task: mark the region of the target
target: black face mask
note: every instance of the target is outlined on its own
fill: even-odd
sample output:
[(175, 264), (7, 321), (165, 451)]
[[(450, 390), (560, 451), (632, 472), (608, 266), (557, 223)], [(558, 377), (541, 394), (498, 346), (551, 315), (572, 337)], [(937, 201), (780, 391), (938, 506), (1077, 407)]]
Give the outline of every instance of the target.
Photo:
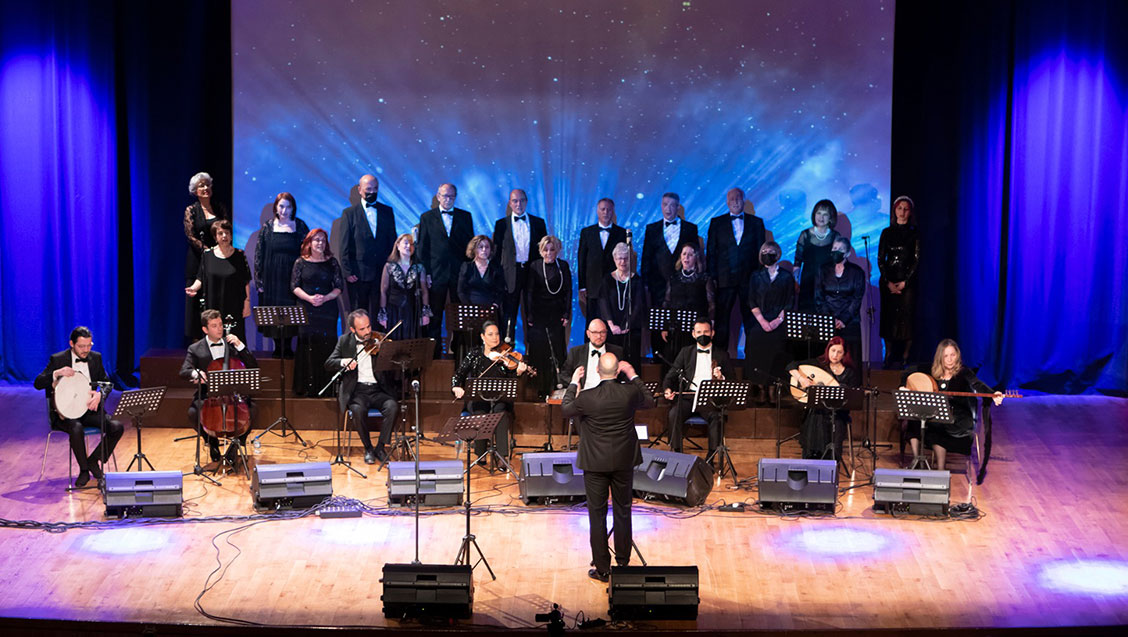
[(841, 251), (832, 251), (832, 258), (835, 264), (842, 263), (846, 260), (846, 253)]
[(699, 336), (695, 339), (698, 344), (704, 347), (710, 346), (711, 340), (711, 336), (703, 334)]
[(769, 267), (775, 264), (778, 260), (778, 255), (771, 253), (764, 253), (760, 255), (760, 260), (763, 265)]
[(367, 193), (363, 196), (365, 203), (372, 203), (376, 202), (377, 198), (377, 193)]

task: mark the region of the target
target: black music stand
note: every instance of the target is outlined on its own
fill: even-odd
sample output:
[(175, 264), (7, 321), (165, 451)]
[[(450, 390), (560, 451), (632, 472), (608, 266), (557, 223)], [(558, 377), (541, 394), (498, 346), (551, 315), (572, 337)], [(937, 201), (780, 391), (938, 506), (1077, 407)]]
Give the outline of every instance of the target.
[(131, 470), (135, 462), (139, 471), (144, 471), (144, 465), (148, 465), (149, 470), (155, 471), (153, 466), (142, 451), (142, 438), (141, 433), (143, 417), (157, 411), (167, 388), (163, 387), (147, 388), (122, 392), (120, 399), (114, 410), (113, 417), (118, 418), (125, 416), (130, 417), (133, 421), (136, 432), (137, 444), (137, 451), (127, 468), (127, 472)]
[[(407, 411), (407, 384), (408, 370), (421, 373), (430, 366), (434, 354), (435, 340), (430, 338), (403, 340), (387, 340), (381, 346), (373, 365), (373, 373), (399, 371), (401, 383), (400, 409), (402, 428), (394, 429), (396, 439), (389, 454), (389, 459), (398, 451), (402, 451), (400, 458), (405, 460), (414, 457), (414, 452), (408, 438)], [(422, 432), (416, 427), (415, 435), (422, 436)]]
[(910, 471), (922, 465), (927, 469), (931, 470), (931, 466), (924, 455), (926, 426), (928, 421), (942, 424), (954, 422), (949, 399), (946, 395), (933, 392), (923, 392), (904, 390), (894, 391), (894, 396), (898, 419), (913, 420), (919, 420), (921, 427), (921, 436), (916, 453), (909, 467)]
[[(467, 452), (466, 485), (466, 496), (464, 500), (466, 531), (456, 558), (455, 565), (470, 565), (472, 570), (479, 564), (484, 564), (493, 580), (497, 579), (471, 531), (471, 469), (473, 465), (471, 443), (475, 440), (485, 439), (492, 441), (495, 430), (504, 414), (498, 413), (462, 416), (449, 419), (437, 439), (445, 441), (459, 441), (465, 444)], [(471, 565), (471, 547), (478, 551), (478, 560)]]
[(812, 408), (817, 407), (827, 411), (831, 422), (830, 438), (819, 459), (829, 459), (839, 460), (835, 447), (836, 429), (836, 423), (835, 412), (839, 410), (861, 410), (864, 406), (863, 402), (864, 392), (859, 389), (828, 385), (813, 385), (807, 388), (808, 396), (808, 403)]
[(785, 320), (786, 337), (790, 340), (805, 341), (807, 346), (807, 359), (812, 357), (811, 345), (813, 341), (826, 342), (833, 338), (835, 329), (833, 317), (829, 315), (786, 311)]
[[(298, 305), (291, 306), (257, 306), (253, 308), (253, 314), (256, 322), (260, 327), (270, 326), (279, 328), (279, 334), (283, 334), (287, 327), (300, 327), (308, 324), (308, 317), (304, 306)], [(273, 433), (283, 438), (287, 437), (287, 426), (304, 448), (307, 444), (288, 419), (286, 406), (287, 386), (285, 368), (285, 359), (280, 359), (281, 401), (282, 415), (252, 440), (256, 443), (264, 434)], [(274, 427), (281, 424), (281, 433), (273, 431)]]
[(720, 413), (719, 425), (720, 429), (720, 445), (706, 457), (707, 464), (719, 455), (720, 463), (720, 469), (717, 475), (718, 480), (722, 479), (726, 473), (730, 471), (735, 484), (738, 477), (728, 449), (725, 434), (727, 411), (734, 408), (739, 409), (744, 408), (747, 404), (751, 383), (744, 381), (728, 381), (706, 380), (700, 384), (697, 394), (697, 405), (706, 400), (716, 408)]
[(467, 304), (459, 304), (448, 308), (446, 316), (448, 334), (451, 339), (450, 349), (457, 363), (462, 357), (464, 352), (455, 352), (453, 340), (456, 332), (468, 332), (472, 334), (480, 332), (482, 324), (488, 320), (497, 320), (497, 308), (491, 305)]
[[(260, 368), (247, 368), (245, 369), (215, 370), (208, 372), (208, 383), (209, 395), (216, 396), (240, 394), (250, 395), (259, 392), (261, 387)], [(245, 449), (237, 436), (231, 436), (229, 444), (236, 445), (238, 456), (243, 465), (244, 475), (250, 478), (250, 474)], [(222, 458), (216, 471), (225, 464)], [(227, 405), (223, 406), (225, 422)]]
[[(491, 414), (495, 404), (503, 399), (515, 400), (517, 393), (517, 378), (476, 378), (468, 380), (467, 394), (471, 396), (473, 400), (489, 402)], [(507, 459), (502, 457), (496, 449), (496, 444), (492, 434), (487, 441), (487, 450), (474, 461), (476, 463), (488, 458), (490, 474), (499, 469), (503, 469), (515, 479), (516, 475)]]
[(697, 318), (697, 311), (681, 309), (650, 308), (648, 316), (647, 329), (654, 331), (673, 331), (692, 332), (694, 323)]

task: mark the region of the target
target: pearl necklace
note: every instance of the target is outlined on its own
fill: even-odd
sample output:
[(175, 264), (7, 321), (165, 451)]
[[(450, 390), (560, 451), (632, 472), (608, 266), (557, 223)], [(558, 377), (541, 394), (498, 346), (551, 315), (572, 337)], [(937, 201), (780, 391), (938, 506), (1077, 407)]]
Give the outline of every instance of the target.
[(821, 241), (826, 239), (830, 231), (829, 226), (822, 235), (819, 235), (817, 228), (813, 227), (812, 226), (811, 233), (817, 240)]
[(550, 295), (557, 295), (562, 289), (564, 282), (561, 269), (558, 263), (553, 262), (556, 266), (559, 273), (561, 274), (560, 281), (556, 290), (552, 290), (547, 275), (547, 264), (542, 260), (542, 272), (545, 282), (546, 289)]

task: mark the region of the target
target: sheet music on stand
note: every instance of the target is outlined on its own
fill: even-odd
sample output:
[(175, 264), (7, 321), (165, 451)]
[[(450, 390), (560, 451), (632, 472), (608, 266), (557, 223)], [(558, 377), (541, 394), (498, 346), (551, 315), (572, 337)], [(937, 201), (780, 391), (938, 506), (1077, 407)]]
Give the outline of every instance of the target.
[(304, 306), (298, 305), (291, 306), (256, 306), (252, 308), (255, 321), (258, 326), (271, 326), (281, 328), (308, 325), (308, 315)]
[(514, 400), (517, 395), (517, 378), (477, 378), (468, 380), (467, 394), (476, 400), (494, 402), (504, 399)]
[(135, 390), (123, 391), (111, 417), (116, 418), (127, 416), (135, 420), (157, 411), (167, 388), (164, 386), (151, 388), (143, 388)]
[(793, 340), (804, 340), (829, 341), (834, 335), (834, 318), (829, 315), (786, 311), (784, 321), (787, 338)]
[(808, 388), (808, 405), (816, 405), (826, 409), (837, 410), (859, 411), (864, 409), (864, 403), (865, 391), (859, 388), (825, 385), (813, 385)]
[(445, 424), (441, 432), (435, 439), (440, 441), (453, 442), (459, 441), (468, 442), (479, 440), (492, 439), (495, 430), (504, 414), (500, 413), (467, 415), (450, 418)]
[(648, 318), (647, 329), (655, 331), (675, 330), (685, 332), (692, 332), (694, 323), (697, 318), (697, 313), (692, 310), (678, 309), (650, 308)]
[(214, 370), (207, 372), (209, 395), (246, 394), (257, 393), (261, 389), (260, 368), (248, 368), (246, 369)]
[(897, 412), (898, 419), (930, 421), (940, 423), (950, 423), (954, 422), (949, 399), (946, 395), (933, 392), (921, 392), (906, 390), (893, 391)]
[(701, 383), (696, 393), (692, 409), (696, 410), (701, 401), (706, 400), (715, 407), (728, 410), (744, 408), (747, 404), (751, 384), (746, 381), (728, 381), (708, 380)]
[(394, 371), (409, 371), (424, 370), (430, 367), (433, 356), (435, 343), (434, 339), (427, 338), (398, 340), (389, 339), (382, 344), (373, 367), (373, 372)]

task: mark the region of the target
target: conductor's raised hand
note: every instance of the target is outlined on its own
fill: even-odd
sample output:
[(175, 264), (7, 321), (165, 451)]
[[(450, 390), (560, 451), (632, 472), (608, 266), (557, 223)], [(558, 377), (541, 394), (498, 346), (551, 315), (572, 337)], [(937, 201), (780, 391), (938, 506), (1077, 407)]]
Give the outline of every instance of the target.
[(585, 368), (582, 366), (575, 368), (571, 380), (571, 384), (580, 385), (583, 378), (585, 374)]
[(618, 374), (624, 374), (629, 379), (634, 378), (637, 374), (634, 368), (629, 362), (624, 360), (620, 360), (618, 366)]

